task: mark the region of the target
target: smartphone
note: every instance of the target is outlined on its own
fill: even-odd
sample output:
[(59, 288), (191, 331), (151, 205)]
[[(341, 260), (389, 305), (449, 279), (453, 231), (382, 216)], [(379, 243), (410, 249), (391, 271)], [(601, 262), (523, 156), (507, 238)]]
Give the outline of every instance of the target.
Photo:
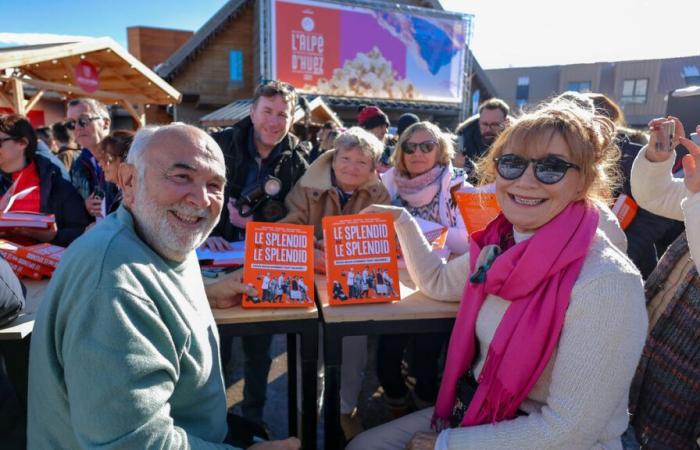
[(656, 148), (657, 151), (664, 151), (669, 152), (673, 151), (674, 147), (675, 129), (675, 122), (669, 120), (661, 123), (658, 129), (654, 130), (655, 133), (657, 133)]
[(690, 138), (695, 144), (700, 145), (700, 135), (697, 133), (691, 133), (690, 136)]

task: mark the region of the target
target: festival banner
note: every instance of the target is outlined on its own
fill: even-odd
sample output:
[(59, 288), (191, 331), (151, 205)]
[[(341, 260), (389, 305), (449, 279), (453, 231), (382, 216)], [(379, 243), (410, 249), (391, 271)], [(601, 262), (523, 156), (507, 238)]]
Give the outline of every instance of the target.
[(400, 300), (396, 244), (392, 215), (388, 213), (335, 216), (324, 217), (322, 221), (325, 249), (328, 299), (330, 305), (344, 305), (374, 303), (382, 303)]
[(313, 240), (313, 226), (276, 223), (250, 222), (246, 226), (245, 257), (243, 281), (254, 286), (259, 294), (255, 297), (243, 295), (242, 308), (275, 308), (310, 307), (314, 305)]
[(345, 5), (308, 0), (271, 0), (272, 78), (292, 83), (300, 92), (322, 95), (419, 101), (462, 102), (469, 16), (444, 14), (438, 15), (428, 10), (421, 12), (419, 8), (400, 10), (391, 8)]

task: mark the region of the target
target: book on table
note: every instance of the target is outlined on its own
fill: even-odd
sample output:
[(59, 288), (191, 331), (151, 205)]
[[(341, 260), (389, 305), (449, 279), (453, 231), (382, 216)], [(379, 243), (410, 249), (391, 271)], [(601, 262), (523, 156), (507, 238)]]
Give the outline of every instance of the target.
[(50, 277), (58, 265), (65, 250), (63, 247), (45, 243), (27, 246), (18, 245), (10, 241), (0, 239), (0, 253), (8, 262), (16, 274), (21, 278), (25, 278), (40, 279), (44, 277)]
[(0, 198), (0, 228), (24, 228), (47, 229), (55, 224), (55, 216), (52, 214), (47, 214), (34, 212), (14, 211), (10, 210), (16, 200), (22, 199), (30, 193), (38, 188), (38, 186), (34, 186), (23, 190), (19, 192), (15, 192), (19, 177)]
[(245, 255), (243, 281), (254, 286), (259, 294), (254, 297), (243, 295), (242, 308), (285, 308), (310, 307), (314, 305), (313, 236), (313, 226), (277, 223), (249, 222), (246, 226)]
[(237, 267), (243, 265), (245, 256), (245, 241), (232, 241), (234, 242), (229, 242), (230, 248), (229, 250), (215, 250), (199, 248), (196, 251), (197, 256), (201, 266), (206, 267)]
[(325, 251), (328, 299), (330, 305), (345, 305), (390, 302), (400, 300), (396, 240), (392, 215), (388, 213), (367, 214), (336, 216), (330, 216), (322, 218)]

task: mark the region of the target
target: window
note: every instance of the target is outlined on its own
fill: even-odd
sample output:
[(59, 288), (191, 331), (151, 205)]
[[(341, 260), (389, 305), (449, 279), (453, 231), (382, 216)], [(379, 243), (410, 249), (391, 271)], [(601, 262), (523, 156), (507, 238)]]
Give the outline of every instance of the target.
[(685, 81), (687, 86), (696, 85), (700, 85), (700, 71), (697, 66), (684, 66), (682, 71), (682, 75)]
[(524, 76), (518, 78), (517, 82), (516, 91), (516, 104), (519, 108), (523, 108), (527, 103), (529, 96), (529, 77)]
[(574, 91), (582, 93), (592, 92), (591, 86), (591, 82), (589, 81), (579, 81), (575, 82), (569, 82), (567, 85), (567, 91)]
[(242, 50), (234, 50), (229, 51), (229, 62), (230, 76), (229, 83), (235, 84), (243, 82), (243, 57)]
[(648, 79), (628, 79), (623, 81), (623, 88), (621, 102), (626, 103), (632, 103), (641, 104), (646, 102), (647, 96)]
[(471, 102), (471, 113), (475, 115), (478, 110), (478, 107), (480, 103), (480, 93), (481, 95), (479, 88), (472, 93)]

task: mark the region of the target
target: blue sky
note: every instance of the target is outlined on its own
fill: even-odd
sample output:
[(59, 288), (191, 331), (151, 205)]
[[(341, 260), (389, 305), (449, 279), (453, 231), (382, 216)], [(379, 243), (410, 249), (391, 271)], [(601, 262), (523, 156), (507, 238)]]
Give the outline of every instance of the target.
[[(581, 0), (577, 2), (556, 0), (441, 0), (447, 9), (475, 14), (475, 23), (472, 47), (479, 62), (485, 68), (576, 63), (683, 56), (700, 54), (700, 0), (666, 0), (662, 3), (651, 0)], [(2, 0), (2, 24), (0, 28), (0, 45), (15, 45), (19, 43), (34, 43), (43, 38), (35, 33), (87, 36), (110, 36), (126, 47), (126, 27), (140, 25), (193, 30), (198, 29), (224, 4), (226, 0), (106, 0)]]

